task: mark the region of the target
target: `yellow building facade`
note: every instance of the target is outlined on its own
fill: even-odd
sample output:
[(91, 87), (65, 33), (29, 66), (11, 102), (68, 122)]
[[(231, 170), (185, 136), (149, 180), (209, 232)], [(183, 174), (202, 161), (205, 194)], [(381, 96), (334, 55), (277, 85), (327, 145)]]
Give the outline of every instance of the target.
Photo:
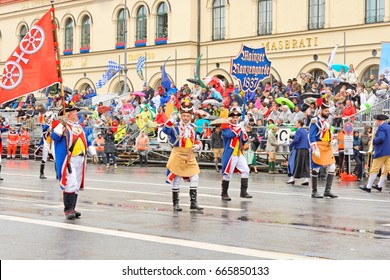
[[(179, 86), (187, 82), (186, 78), (193, 78), (197, 57), (202, 54), (199, 73), (202, 77), (216, 75), (228, 82), (238, 83), (230, 73), (231, 59), (237, 56), (242, 44), (255, 48), (265, 47), (268, 59), (272, 62), (271, 69), (272, 78), (286, 82), (289, 78), (299, 77), (299, 73), (308, 72), (317, 77), (322, 74), (326, 75), (328, 59), (334, 47), (339, 46), (333, 63), (354, 64), (360, 81), (365, 80), (370, 73), (378, 74), (382, 42), (390, 40), (390, 3), (386, 0), (355, 0), (351, 1), (329, 0), (142, 0), (80, 0), (76, 1), (58, 0), (55, 3), (64, 85), (81, 91), (88, 88), (94, 88), (99, 93), (120, 93), (123, 89), (124, 71), (111, 78), (101, 89), (96, 89), (96, 83), (102, 76), (105, 71), (108, 61), (112, 60), (123, 65), (125, 53), (123, 46), (126, 33), (127, 85), (131, 91), (141, 90), (144, 84), (135, 71), (139, 56), (146, 56), (144, 72), (144, 81), (155, 89), (161, 82), (161, 67), (169, 57), (166, 68), (169, 78)], [(22, 37), (51, 6), (50, 1), (37, 0), (27, 1), (3, 1), (0, 5), (0, 71)], [(126, 17), (124, 12), (126, 7), (128, 11), (126, 29), (123, 24)]]

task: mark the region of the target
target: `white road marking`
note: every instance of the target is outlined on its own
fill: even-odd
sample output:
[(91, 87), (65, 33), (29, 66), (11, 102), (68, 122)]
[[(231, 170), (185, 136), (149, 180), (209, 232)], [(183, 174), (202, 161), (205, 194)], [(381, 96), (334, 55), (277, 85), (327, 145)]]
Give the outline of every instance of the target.
[(314, 260), (319, 258), (283, 253), (239, 247), (229, 246), (197, 241), (193, 241), (167, 237), (129, 232), (118, 231), (93, 227), (83, 226), (75, 224), (54, 222), (13, 216), (4, 215), (0, 215), (0, 219), (5, 220), (32, 224), (57, 228), (67, 229), (95, 234), (98, 234), (138, 240), (185, 247), (225, 253), (273, 260), (287, 259), (292, 260)]
[[(200, 206), (206, 208), (211, 209), (215, 209), (231, 211), (242, 211), (245, 209), (227, 207), (225, 208), (226, 207), (208, 206), (202, 205)], [(134, 202), (139, 202), (153, 204), (159, 204), (168, 205), (172, 205), (172, 203), (168, 202), (155, 201), (147, 200), (129, 200), (127, 201)], [(180, 203), (181, 206), (185, 206), (188, 207), (191, 205), (189, 204), (184, 204)]]
[(168, 194), (169, 193), (161, 193), (147, 192), (133, 191), (117, 189), (113, 189), (101, 188), (87, 187), (88, 190), (94, 190), (103, 191), (116, 192), (133, 193), (139, 194), (154, 195), (159, 195), (164, 196)]
[(25, 189), (17, 188), (1, 187), (0, 186), (0, 190), (6, 190), (17, 191), (28, 192), (39, 193), (43, 193), (47, 191), (37, 190)]

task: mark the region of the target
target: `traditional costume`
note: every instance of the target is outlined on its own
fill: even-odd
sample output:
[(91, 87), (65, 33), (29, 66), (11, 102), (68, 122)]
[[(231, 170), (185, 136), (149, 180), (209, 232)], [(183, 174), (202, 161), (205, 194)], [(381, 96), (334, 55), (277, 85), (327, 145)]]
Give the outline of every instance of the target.
[[(374, 151), (372, 165), (369, 178), (366, 186), (359, 188), (364, 191), (371, 192), (371, 187), (381, 192), (387, 178), (387, 174), (389, 173), (390, 169), (390, 141), (389, 143), (390, 135), (390, 126), (388, 123), (384, 122), (390, 118), (383, 114), (374, 115), (374, 119), (381, 122), (378, 127), (373, 140)], [(379, 182), (377, 186), (373, 186), (375, 180), (379, 171), (382, 166), (384, 166)]]
[[(319, 195), (317, 191), (318, 179), (319, 171), (321, 166), (327, 167), (327, 172), (326, 185), (324, 195), (325, 197), (336, 198), (337, 196), (331, 193), (331, 189), (334, 177), (335, 165), (335, 159), (333, 154), (332, 143), (332, 139), (331, 126), (328, 120), (328, 115), (324, 115), (322, 112), (317, 116), (312, 118), (311, 123), (309, 129), (309, 139), (312, 155), (311, 165), (312, 167), (312, 191), (311, 198), (323, 198), (323, 196)], [(329, 113), (329, 106), (326, 102), (322, 102), (321, 107), (322, 111), (326, 109)]]
[(47, 111), (43, 116), (44, 122), (42, 125), (42, 136), (34, 155), (38, 155), (41, 151), (42, 152), (42, 156), (40, 168), (40, 174), (39, 178), (42, 179), (46, 179), (48, 178), (44, 175), (45, 165), (49, 156), (49, 155), (54, 157), (53, 154), (53, 142), (51, 136), (52, 129), (53, 129), (58, 122), (52, 122), (57, 119), (57, 114), (51, 111)]
[[(81, 214), (75, 210), (79, 190), (84, 188), (84, 179), (86, 164), (87, 149), (93, 156), (96, 156), (96, 151), (86, 137), (84, 131), (79, 123), (69, 120), (65, 123), (60, 123), (52, 130), (51, 137), (55, 144), (55, 166), (61, 189), (63, 190), (63, 194), (64, 212), (67, 218), (71, 220), (78, 218)], [(71, 106), (66, 108), (66, 112), (70, 112), (79, 109), (73, 106)]]
[(310, 148), (307, 131), (303, 128), (299, 127), (295, 134), (292, 142), (289, 146), (291, 153), (289, 158), (289, 162), (288, 175), (291, 176), (289, 181), (287, 181), (287, 184), (295, 184), (295, 178), (306, 178), (302, 185), (306, 186), (309, 185), (310, 171), (310, 159), (309, 150)]
[[(167, 164), (167, 183), (172, 184), (172, 198), (174, 211), (181, 211), (182, 209), (179, 205), (179, 196), (180, 184), (183, 179), (190, 182), (190, 209), (203, 210), (203, 208), (199, 207), (197, 201), (197, 190), (200, 170), (193, 151), (199, 151), (202, 147), (202, 143), (197, 138), (194, 125), (190, 120), (187, 124), (182, 120), (178, 123), (176, 123), (176, 114), (172, 113), (168, 121), (164, 125), (162, 131), (169, 136), (169, 141), (172, 147), (173, 147)], [(181, 102), (180, 111), (181, 116), (184, 114), (193, 114), (193, 104), (188, 101)]]
[[(229, 201), (231, 200), (228, 194), (229, 183), (233, 173), (234, 172), (241, 174), (241, 190), (240, 197), (245, 198), (252, 198), (252, 196), (247, 193), (249, 172), (249, 168), (243, 153), (243, 146), (249, 139), (244, 127), (230, 122), (231, 123), (221, 124), (222, 133), (222, 137), (224, 145), (224, 149), (221, 160), (222, 164), (222, 171), (223, 175), (221, 196), (222, 200)], [(238, 108), (232, 108), (229, 117), (238, 116), (238, 117), (242, 115)]]

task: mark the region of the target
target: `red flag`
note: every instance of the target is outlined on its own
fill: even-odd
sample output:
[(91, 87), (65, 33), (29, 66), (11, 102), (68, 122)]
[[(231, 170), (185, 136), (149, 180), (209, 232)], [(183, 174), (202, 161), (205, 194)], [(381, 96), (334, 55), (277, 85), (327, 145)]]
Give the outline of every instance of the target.
[(5, 64), (2, 77), (0, 84), (0, 104), (24, 95), (44, 88), (59, 81), (56, 63), (56, 54), (53, 35), (53, 28), (51, 16), (51, 10), (49, 10), (31, 29), (25, 36), (16, 48)]

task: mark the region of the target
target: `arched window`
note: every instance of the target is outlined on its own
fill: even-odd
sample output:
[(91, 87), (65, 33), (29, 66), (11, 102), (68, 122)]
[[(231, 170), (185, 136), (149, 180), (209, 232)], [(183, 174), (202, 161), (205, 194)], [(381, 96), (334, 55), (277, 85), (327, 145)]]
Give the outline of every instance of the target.
[(225, 30), (226, 26), (225, 22), (226, 18), (225, 11), (225, 0), (214, 0), (213, 7), (213, 40), (221, 40), (225, 38)]
[(90, 46), (90, 18), (87, 14), (86, 16), (84, 16), (82, 20), (81, 33), (81, 48), (89, 48)]
[(28, 32), (27, 27), (24, 25), (20, 28), (19, 41), (23, 41), (22, 40), (24, 37)]
[(72, 50), (73, 48), (73, 20), (72, 18), (68, 18), (66, 21), (65, 26), (65, 41), (64, 50)]
[(374, 75), (375, 79), (378, 80), (379, 66), (380, 65), (372, 65), (365, 70), (363, 75), (362, 78), (361, 82), (363, 82), (363, 83), (369, 80), (369, 76), (372, 75)]
[(156, 38), (167, 38), (168, 36), (168, 8), (166, 3), (164, 2), (163, 2), (158, 6), (157, 13), (157, 31)]
[(309, 10), (308, 23), (309, 21), (308, 28), (311, 29), (319, 29), (324, 28), (325, 22), (325, 0), (309, 0)]
[(116, 39), (116, 43), (124, 43), (125, 41), (125, 11), (124, 9), (120, 9), (117, 16), (117, 26)]
[[(118, 94), (123, 94), (124, 92), (124, 81), (120, 81), (115, 87), (114, 92)], [(132, 91), (132, 90), (129, 84), (127, 84), (127, 91)]]
[(147, 36), (147, 19), (146, 10), (145, 6), (141, 6), (138, 10), (136, 20), (136, 41), (141, 40), (146, 40)]
[(319, 77), (322, 76), (325, 78), (329, 77), (328, 76), (327, 72), (321, 69), (315, 68), (317, 69), (313, 69), (308, 72), (310, 74), (314, 77), (314, 81), (319, 81)]
[(259, 0), (258, 5), (258, 34), (261, 35), (271, 34), (272, 32), (272, 0)]

